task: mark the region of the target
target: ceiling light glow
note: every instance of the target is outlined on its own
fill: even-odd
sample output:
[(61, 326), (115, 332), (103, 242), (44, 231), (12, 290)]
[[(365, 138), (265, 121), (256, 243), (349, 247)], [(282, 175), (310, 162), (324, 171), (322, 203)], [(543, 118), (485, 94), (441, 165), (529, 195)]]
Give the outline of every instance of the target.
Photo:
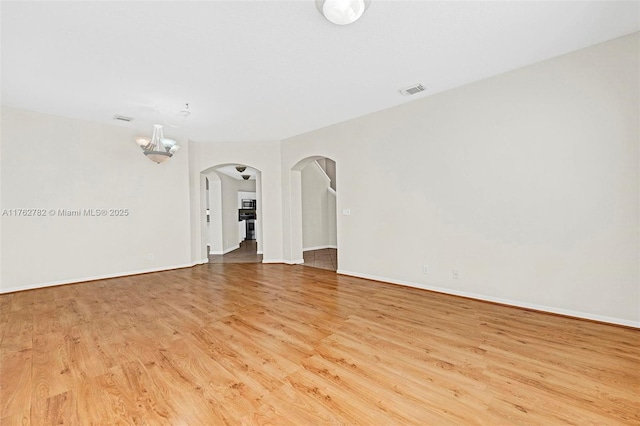
[(360, 18), (368, 6), (369, 2), (368, 0), (316, 0), (316, 4), (321, 13), (331, 22), (338, 25), (347, 25), (354, 22)]

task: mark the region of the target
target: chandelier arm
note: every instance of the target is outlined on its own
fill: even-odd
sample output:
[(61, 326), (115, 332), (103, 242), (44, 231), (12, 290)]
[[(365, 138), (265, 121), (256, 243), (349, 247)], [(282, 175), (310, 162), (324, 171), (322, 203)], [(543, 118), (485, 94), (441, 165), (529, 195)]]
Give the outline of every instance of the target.
[(157, 151), (156, 147), (159, 139), (158, 134), (158, 126), (154, 124), (154, 127), (152, 135), (151, 142), (148, 146), (148, 151)]

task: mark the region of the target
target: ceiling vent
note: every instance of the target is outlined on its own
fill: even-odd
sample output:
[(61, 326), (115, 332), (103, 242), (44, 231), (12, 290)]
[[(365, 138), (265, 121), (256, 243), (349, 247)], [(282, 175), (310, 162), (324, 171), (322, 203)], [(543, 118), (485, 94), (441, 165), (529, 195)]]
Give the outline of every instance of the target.
[(413, 95), (417, 93), (422, 92), (426, 90), (425, 86), (421, 84), (417, 84), (403, 89), (398, 90), (402, 95), (407, 96)]
[(113, 117), (114, 120), (119, 121), (130, 122), (134, 120), (134, 118), (120, 115), (115, 114)]

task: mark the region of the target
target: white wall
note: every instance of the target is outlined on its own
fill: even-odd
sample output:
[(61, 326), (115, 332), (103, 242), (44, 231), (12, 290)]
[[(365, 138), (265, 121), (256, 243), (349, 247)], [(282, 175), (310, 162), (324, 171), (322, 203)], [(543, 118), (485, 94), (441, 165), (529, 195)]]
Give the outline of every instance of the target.
[(327, 222), (327, 246), (331, 248), (337, 248), (337, 193), (329, 188), (327, 191), (327, 204), (326, 208)]
[[(74, 282), (100, 277), (118, 275), (190, 265), (188, 147), (184, 146), (167, 163), (159, 165), (148, 160), (134, 141), (138, 134), (126, 128), (98, 124), (2, 107), (2, 152), (1, 187), (2, 209), (44, 209), (47, 217), (2, 217), (2, 263), (0, 291), (4, 292), (59, 283)], [(127, 217), (59, 217), (57, 209), (129, 209)], [(56, 211), (56, 216), (51, 216), (50, 210)]]
[(238, 214), (237, 200), (238, 194), (238, 181), (222, 173), (218, 173), (222, 184), (222, 214), (223, 236), (223, 251), (226, 253), (237, 248), (239, 239)]
[[(2, 273), (3, 269), (2, 265), (3, 261), (3, 256), (2, 252), (3, 248), (2, 240), (3, 242), (2, 232), (2, 228), (4, 220), (2, 218), (1, 214), (4, 208), (3, 198), (2, 193), (2, 160), (3, 156), (2, 151), (3, 153), (2, 144), (2, 131), (1, 133), (2, 123), (0, 119), (0, 290), (4, 289), (3, 288)], [(2, 114), (3, 110), (0, 110), (0, 114)]]
[[(584, 317), (640, 326), (639, 255), (639, 35), (634, 34), (430, 97), (285, 140), (281, 146), (283, 175), (302, 159), (314, 155), (330, 157), (338, 163), (338, 211), (349, 207), (351, 216), (338, 215), (339, 270), (346, 273)], [(292, 224), (289, 180), (283, 180), (285, 253), (291, 256)], [(453, 268), (459, 271), (460, 279), (453, 279)], [(423, 265), (429, 265), (430, 274), (423, 274)]]
[(230, 164), (244, 164), (260, 171), (256, 185), (256, 189), (258, 201), (258, 223), (256, 223), (258, 238), (258, 250), (263, 252), (263, 263), (283, 262), (282, 215), (281, 179), (280, 158), (280, 142), (231, 143), (211, 142), (195, 142), (191, 141), (189, 145), (190, 162), (191, 202), (192, 209), (191, 216), (192, 256), (193, 262), (200, 258), (205, 251), (206, 241), (202, 240), (200, 231), (201, 221), (198, 209), (201, 202), (199, 192), (200, 183), (198, 177), (200, 172), (214, 166)]
[[(223, 219), (222, 196), (222, 182), (218, 174), (214, 170), (201, 174), (209, 180), (209, 189), (207, 193), (208, 202), (207, 207), (210, 211), (210, 221), (201, 230), (206, 231), (206, 240), (209, 245), (209, 250), (208, 254), (224, 254), (224, 232)], [(202, 236), (205, 232), (201, 232)]]
[(238, 191), (251, 192), (255, 192), (256, 190), (256, 185), (257, 181), (255, 179), (252, 179), (248, 180), (239, 180), (237, 181)]

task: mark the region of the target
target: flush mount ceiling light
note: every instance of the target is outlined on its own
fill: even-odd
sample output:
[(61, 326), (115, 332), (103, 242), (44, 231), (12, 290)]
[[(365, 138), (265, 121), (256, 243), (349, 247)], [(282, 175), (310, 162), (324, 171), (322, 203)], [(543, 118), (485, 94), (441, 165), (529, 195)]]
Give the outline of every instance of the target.
[(249, 180), (251, 176), (249, 175), (242, 175), (242, 178), (245, 180)]
[(146, 157), (159, 164), (166, 161), (173, 156), (173, 155), (179, 148), (175, 140), (164, 138), (163, 129), (163, 125), (155, 124), (151, 140), (150, 138), (142, 137), (136, 138), (136, 141), (143, 151)]
[(338, 25), (347, 25), (352, 23), (359, 19), (370, 4), (370, 0), (316, 0), (316, 6), (320, 12), (331, 22)]
[(241, 173), (245, 171), (246, 170), (246, 166), (237, 166), (235, 167), (237, 171)]

